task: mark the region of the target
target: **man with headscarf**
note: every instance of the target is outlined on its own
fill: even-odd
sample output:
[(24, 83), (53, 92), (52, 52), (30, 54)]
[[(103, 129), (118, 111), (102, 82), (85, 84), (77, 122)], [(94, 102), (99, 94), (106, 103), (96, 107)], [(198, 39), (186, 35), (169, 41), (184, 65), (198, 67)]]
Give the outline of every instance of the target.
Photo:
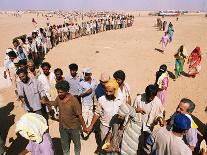
[[(136, 109), (131, 106), (128, 104), (123, 103), (120, 107), (118, 111), (118, 114), (114, 116), (110, 123), (111, 128), (109, 132), (105, 141), (105, 143), (102, 148), (103, 149), (108, 152), (109, 152), (113, 155), (119, 155), (117, 154), (126, 155), (137, 155), (138, 145), (139, 141), (139, 137), (141, 134), (141, 127), (139, 122), (138, 124), (138, 120), (136, 114)], [(126, 121), (127, 118), (127, 124), (123, 123)]]
[(173, 127), (172, 131), (169, 131), (164, 127), (154, 131), (152, 133), (147, 140), (147, 141), (144, 148), (145, 152), (146, 155), (192, 155), (192, 151), (190, 149), (184, 142), (182, 139), (190, 127), (191, 126), (191, 122), (189, 118), (183, 114), (179, 114), (175, 116), (174, 121)]
[(109, 80), (106, 84), (106, 94), (98, 99), (97, 107), (96, 107), (95, 111), (91, 124), (88, 128), (88, 131), (92, 131), (94, 125), (98, 119), (99, 117), (101, 122), (100, 127), (101, 137), (102, 143), (105, 138), (109, 130), (110, 126), (111, 125), (109, 125), (112, 118), (118, 112), (119, 108), (123, 103), (123, 100), (117, 96), (118, 92), (118, 82), (117, 84), (116, 80)]
[(168, 130), (171, 130), (174, 124), (174, 120), (176, 116), (176, 115), (180, 114), (184, 114), (189, 118), (191, 122), (191, 126), (187, 132), (185, 137), (184, 138), (185, 143), (189, 146), (192, 151), (194, 151), (197, 145), (198, 142), (197, 131), (198, 133), (197, 129), (198, 127), (192, 118), (191, 113), (194, 111), (195, 107), (195, 103), (189, 99), (187, 98), (182, 98), (180, 102), (176, 110), (176, 111), (169, 120), (168, 119), (169, 125), (167, 127)]

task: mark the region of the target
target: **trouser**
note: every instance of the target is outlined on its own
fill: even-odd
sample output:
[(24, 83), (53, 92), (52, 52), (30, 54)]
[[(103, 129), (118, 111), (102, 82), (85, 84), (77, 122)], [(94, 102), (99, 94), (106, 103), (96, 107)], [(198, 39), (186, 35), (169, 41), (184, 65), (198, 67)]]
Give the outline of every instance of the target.
[(147, 140), (149, 137), (151, 133), (151, 131), (142, 131), (140, 136), (139, 139), (138, 149), (139, 147), (138, 151), (138, 155), (140, 155), (144, 154), (144, 150), (143, 145), (146, 144)]
[(75, 155), (80, 155), (81, 148), (80, 135), (80, 129), (68, 129), (61, 126), (60, 125), (59, 129), (61, 140), (61, 141), (63, 152), (64, 155), (69, 155), (70, 153), (70, 146), (71, 140), (73, 141), (74, 145), (74, 149)]
[(100, 126), (100, 131), (101, 139), (102, 143), (103, 143), (109, 130), (109, 127), (105, 126), (101, 123)]
[[(102, 147), (105, 142), (106, 137), (109, 131), (109, 127), (105, 126), (101, 123), (100, 126), (100, 131), (101, 141)], [(113, 155), (111, 153), (105, 152), (103, 149), (101, 152), (101, 155)]]
[(93, 116), (93, 105), (88, 106), (87, 104), (87, 106), (83, 104), (82, 105), (82, 115), (86, 125), (88, 127), (91, 123)]

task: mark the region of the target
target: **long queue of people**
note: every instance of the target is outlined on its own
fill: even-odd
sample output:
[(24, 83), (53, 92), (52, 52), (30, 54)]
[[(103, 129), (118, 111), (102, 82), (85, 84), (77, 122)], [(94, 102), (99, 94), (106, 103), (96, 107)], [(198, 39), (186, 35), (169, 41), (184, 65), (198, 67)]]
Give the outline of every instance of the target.
[[(147, 154), (149, 155), (154, 154), (158, 155), (167, 153), (173, 155), (181, 154), (182, 155), (191, 154), (197, 151), (198, 147), (197, 130), (197, 126), (190, 115), (195, 110), (195, 104), (189, 98), (182, 98), (175, 112), (167, 121), (165, 117), (165, 110), (163, 105), (166, 104), (166, 91), (169, 84), (168, 70), (165, 64), (161, 65), (156, 74), (155, 83), (148, 85), (145, 89), (145, 93), (138, 95), (134, 100), (132, 99), (129, 86), (125, 80), (126, 76), (124, 71), (120, 70), (115, 71), (112, 77), (106, 72), (102, 72), (98, 84), (92, 75), (92, 69), (88, 67), (82, 69), (82, 75), (78, 74), (79, 69), (77, 64), (73, 63), (69, 65), (69, 69), (70, 73), (65, 77), (60, 67), (51, 72), (51, 65), (47, 62), (41, 63), (41, 71), (37, 69), (31, 60), (27, 64), (15, 65), (19, 68), (16, 73), (20, 80), (17, 84), (17, 94), (26, 112), (16, 124), (16, 132), (22, 136), (29, 140), (29, 144), (20, 154), (24, 154), (30, 151), (32, 154), (53, 155), (55, 150), (54, 149), (48, 129), (50, 125), (45, 121), (49, 118), (59, 120), (59, 129), (63, 153), (66, 155), (70, 153), (70, 144), (73, 140), (75, 154), (80, 155), (81, 149), (80, 137), (84, 138), (90, 135), (93, 131), (96, 136), (97, 148), (96, 152), (99, 154), (117, 154), (128, 155)], [(158, 124), (162, 127), (155, 130), (154, 128)]]
[(86, 22), (82, 22), (80, 25), (76, 23), (70, 23), (66, 21), (63, 25), (54, 25), (50, 26), (50, 22), (47, 20), (47, 28), (42, 28), (36, 29), (32, 32), (27, 35), (23, 35), (19, 37), (14, 38), (12, 42), (14, 47), (6, 49), (6, 55), (4, 61), (4, 78), (8, 77), (11, 81), (13, 86), (16, 87), (16, 83), (17, 77), (15, 74), (16, 70), (15, 64), (25, 64), (29, 61), (32, 61), (37, 69), (44, 59), (45, 56), (49, 50), (53, 48), (59, 44), (59, 43), (64, 42), (84, 36), (99, 33), (104, 31), (115, 30), (125, 28), (132, 26), (134, 17), (129, 15), (128, 16), (122, 15), (118, 15), (116, 16), (110, 16), (106, 19), (101, 18), (92, 20)]
[[(25, 62), (25, 58), (19, 60), (20, 56), (24, 57), (19, 50), (8, 49), (8, 58), (5, 62), (5, 66), (9, 66), (9, 77), (16, 80), (14, 88), (18, 100), (22, 104), (26, 114), (22, 116), (16, 124), (16, 132), (29, 141), (29, 143), (26, 147), (19, 155), (23, 155), (29, 152), (40, 155), (53, 155), (55, 151), (49, 131), (48, 119), (54, 119), (59, 120), (59, 129), (63, 153), (65, 155), (70, 154), (70, 144), (73, 140), (75, 154), (80, 155), (81, 149), (81, 137), (84, 139), (94, 132), (96, 136), (97, 149), (96, 153), (100, 154), (123, 155), (159, 155), (163, 154), (176, 155), (190, 155), (197, 152), (199, 147), (197, 128), (198, 128), (191, 115), (195, 108), (195, 103), (187, 98), (182, 98), (177, 108), (172, 116), (168, 119), (165, 118), (165, 110), (163, 105), (167, 104), (166, 99), (167, 90), (169, 83), (169, 78), (167, 66), (165, 64), (161, 65), (156, 73), (155, 80), (144, 89), (144, 93), (136, 96), (134, 100), (132, 99), (129, 86), (125, 80), (127, 76), (123, 70), (116, 70), (112, 77), (106, 72), (101, 73), (98, 83), (93, 77), (92, 70), (89, 66), (82, 69), (82, 74), (78, 73), (79, 68), (77, 64), (72, 63), (68, 66), (69, 70), (69, 74), (64, 74), (61, 68), (57, 68), (52, 72), (50, 62), (41, 62), (40, 69), (36, 67), (35, 61), (32, 58)], [(14, 42), (14, 46), (18, 45), (16, 49), (24, 49), (20, 45)], [(38, 54), (37, 61), (42, 57)], [(157, 124), (161, 128), (155, 129)], [(178, 59), (179, 53), (174, 56)], [(7, 77), (7, 73), (3, 76)]]

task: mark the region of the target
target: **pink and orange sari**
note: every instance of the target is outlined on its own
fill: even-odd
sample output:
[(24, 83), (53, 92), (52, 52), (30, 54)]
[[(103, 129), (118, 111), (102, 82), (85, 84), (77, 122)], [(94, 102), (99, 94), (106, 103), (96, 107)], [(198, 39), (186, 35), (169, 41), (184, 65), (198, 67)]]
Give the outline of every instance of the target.
[(192, 52), (189, 57), (188, 61), (189, 65), (189, 70), (188, 72), (189, 76), (194, 77), (200, 72), (201, 68), (201, 58), (202, 58), (201, 54), (200, 47), (196, 47)]

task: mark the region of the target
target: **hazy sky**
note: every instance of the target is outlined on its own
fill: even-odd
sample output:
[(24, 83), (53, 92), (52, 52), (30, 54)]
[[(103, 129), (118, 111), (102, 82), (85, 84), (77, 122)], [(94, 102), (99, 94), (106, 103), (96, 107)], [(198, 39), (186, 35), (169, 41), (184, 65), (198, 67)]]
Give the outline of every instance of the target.
[(0, 0), (0, 10), (15, 10), (36, 9), (47, 9), (51, 10), (58, 9), (65, 9), (63, 10), (75, 9), (82, 10), (80, 9), (88, 10), (92, 9), (107, 10), (115, 10), (119, 9), (132, 10), (164, 10), (169, 9), (190, 10), (194, 10), (207, 11), (207, 0)]

